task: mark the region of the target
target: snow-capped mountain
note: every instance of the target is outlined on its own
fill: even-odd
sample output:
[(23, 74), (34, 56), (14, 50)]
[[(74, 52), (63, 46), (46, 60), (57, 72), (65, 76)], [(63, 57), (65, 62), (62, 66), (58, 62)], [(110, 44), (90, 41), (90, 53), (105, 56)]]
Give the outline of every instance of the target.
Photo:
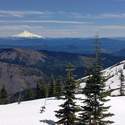
[[(106, 80), (105, 84), (106, 82), (106, 89), (113, 89), (114, 91), (113, 90), (112, 95), (119, 95), (120, 93), (120, 89), (119, 91), (121, 81), (120, 80), (120, 74), (122, 71), (125, 78), (125, 61), (123, 61), (121, 62), (116, 64), (102, 71), (103, 74)], [(80, 84), (80, 88), (83, 88), (84, 87), (86, 83), (85, 82), (87, 78), (88, 77), (83, 77), (85, 78), (79, 79), (83, 82)]]
[(24, 38), (45, 38), (43, 36), (36, 34), (33, 33), (28, 31), (24, 31), (18, 34), (13, 36), (13, 37)]

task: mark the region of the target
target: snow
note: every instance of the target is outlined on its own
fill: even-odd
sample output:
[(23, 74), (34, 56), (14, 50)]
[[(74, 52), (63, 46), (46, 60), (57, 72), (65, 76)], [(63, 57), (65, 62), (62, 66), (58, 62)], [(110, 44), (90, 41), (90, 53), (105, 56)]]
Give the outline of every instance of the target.
[[(14, 103), (12, 104), (4, 105), (0, 105), (0, 125), (53, 125), (52, 123), (54, 122), (58, 120), (55, 116), (55, 110), (56, 112), (59, 108), (59, 105), (63, 103), (63, 100), (58, 100), (53, 97), (53, 98), (42, 99), (29, 101), (21, 102), (21, 104)], [(124, 125), (125, 121), (125, 117), (124, 119), (125, 113), (125, 105), (124, 107), (125, 101), (125, 97), (121, 96), (123, 97), (111, 97), (111, 100), (107, 104), (111, 106), (110, 111), (110, 112), (115, 114), (114, 116), (109, 119), (113, 120), (115, 123), (112, 125)], [(109, 86), (114, 89), (119, 87), (120, 83), (119, 77), (120, 75), (120, 70), (122, 70), (124, 75), (125, 75), (125, 68), (124, 70), (125, 61), (123, 61), (102, 71), (104, 76), (108, 78), (108, 79), (106, 82), (107, 89)], [(40, 112), (41, 107), (44, 106), (45, 100), (46, 102), (46, 107), (45, 112), (41, 113)], [(118, 95), (119, 93), (119, 91), (117, 89), (114, 93), (113, 91), (113, 95)], [(84, 87), (85, 86), (85, 82), (84, 82), (80, 84), (80, 88)], [(80, 100), (76, 100), (77, 102), (77, 104), (81, 104)], [(78, 99), (79, 98), (84, 95), (77, 95)], [(51, 123), (51, 124), (46, 123), (44, 121), (52, 122)], [(88, 77), (85, 77), (81, 79), (84, 80)], [(41, 121), (43, 122), (40, 122)]]
[[(57, 118), (55, 117), (55, 113), (54, 111), (58, 110), (60, 104), (64, 103), (63, 102), (62, 100), (57, 100), (54, 98), (48, 98), (46, 103), (46, 107), (45, 112), (44, 111), (41, 115), (40, 110), (40, 108), (44, 105), (45, 99), (41, 99), (37, 100), (23, 102), (20, 104), (15, 103), (6, 105), (1, 105), (0, 108), (0, 125), (49, 125), (46, 123), (40, 122), (40, 120), (48, 120), (57, 121)], [(112, 97), (110, 102), (108, 102), (110, 106), (111, 105), (112, 106), (110, 110), (112, 113), (117, 114), (111, 118), (111, 119), (115, 121), (116, 122), (112, 125), (124, 125), (125, 121), (125, 117), (124, 119), (125, 113), (125, 106), (124, 108), (125, 101), (125, 97)], [(81, 97), (81, 95), (76, 95), (79, 97)], [(79, 104), (79, 101), (78, 102)]]
[(113, 97), (111, 100), (110, 105), (112, 106), (110, 110), (111, 112), (115, 114), (112, 118), (112, 119), (115, 123), (112, 125), (124, 125), (125, 123), (125, 108), (124, 103), (125, 105), (125, 97)]
[[(125, 76), (125, 71), (124, 67), (125, 65), (125, 61), (123, 61), (119, 63), (111, 67), (110, 67), (103, 71), (105, 77), (106, 76), (108, 79), (106, 82), (107, 89), (109, 87), (112, 89), (116, 89), (120, 87), (120, 71), (123, 71), (123, 75)], [(112, 95), (119, 95), (119, 90), (117, 90), (113, 92)]]
[(44, 38), (44, 37), (30, 32), (29, 31), (26, 31), (22, 32), (16, 35), (14, 35), (14, 37), (25, 38)]
[(40, 110), (41, 108), (44, 104), (45, 99), (36, 100), (32, 101), (23, 102), (20, 104), (15, 103), (7, 105), (1, 105), (0, 108), (0, 125), (46, 125), (46, 124), (41, 122), (40, 124), (40, 120), (57, 120), (54, 115), (55, 115), (54, 111), (57, 110), (58, 105), (61, 104), (62, 101), (58, 101), (53, 98), (49, 98), (51, 99), (47, 99), (46, 108), (45, 113), (44, 111), (41, 115)]
[[(105, 82), (106, 84), (106, 89), (110, 89), (109, 88), (113, 89), (117, 89), (118, 90), (113, 91), (112, 94), (113, 95), (119, 95), (119, 91), (118, 88), (120, 87), (120, 71), (123, 71), (123, 75), (125, 76), (125, 71), (124, 67), (125, 65), (125, 61), (123, 61), (110, 67), (102, 71), (102, 72), (105, 77), (106, 79), (107, 77), (107, 81)], [(85, 77), (80, 80), (84, 82), (81, 82), (80, 87), (80, 88), (84, 88), (85, 84), (86, 84), (85, 81), (88, 77)]]

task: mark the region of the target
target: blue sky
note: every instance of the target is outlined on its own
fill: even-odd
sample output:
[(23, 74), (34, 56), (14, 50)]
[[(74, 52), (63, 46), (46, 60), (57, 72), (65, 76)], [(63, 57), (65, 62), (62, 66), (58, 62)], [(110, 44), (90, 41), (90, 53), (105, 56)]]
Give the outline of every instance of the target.
[(125, 35), (125, 0), (0, 0), (0, 36), (8, 36), (17, 34), (23, 31), (24, 30), (28, 30), (32, 32), (37, 33), (44, 36), (45, 37), (93, 37), (97, 32), (99, 33), (101, 37), (124, 37)]

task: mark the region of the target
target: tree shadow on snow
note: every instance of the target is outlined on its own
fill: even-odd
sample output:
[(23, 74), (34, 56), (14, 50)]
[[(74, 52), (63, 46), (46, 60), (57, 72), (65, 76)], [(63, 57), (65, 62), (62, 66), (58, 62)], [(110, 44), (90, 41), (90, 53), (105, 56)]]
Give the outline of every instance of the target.
[(56, 125), (54, 121), (50, 120), (40, 120), (40, 122), (47, 123), (49, 125)]

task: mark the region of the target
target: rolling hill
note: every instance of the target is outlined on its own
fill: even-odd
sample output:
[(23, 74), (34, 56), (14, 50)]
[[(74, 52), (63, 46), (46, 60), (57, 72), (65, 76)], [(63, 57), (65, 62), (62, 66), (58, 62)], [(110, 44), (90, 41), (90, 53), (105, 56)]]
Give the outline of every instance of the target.
[[(21, 37), (17, 38), (13, 37), (10, 37), (6, 38), (0, 38), (0, 48), (29, 48), (33, 49), (46, 50), (50, 51), (74, 53), (83, 54), (92, 54), (94, 52), (95, 40), (94, 38), (45, 38), (47, 39), (39, 38), (27, 38)], [(119, 39), (107, 38), (100, 38), (101, 45), (102, 47), (102, 51), (105, 53), (113, 53), (119, 51), (119, 50), (124, 49), (125, 43), (125, 39), (122, 39), (122, 41), (119, 37)]]
[[(66, 66), (68, 63), (72, 63), (75, 67), (75, 76), (76, 78), (80, 78), (84, 76), (85, 71), (86, 67), (93, 59), (93, 55), (75, 54), (68, 53), (62, 52), (42, 51), (32, 50), (34, 49), (9, 48), (11, 49), (0, 49), (0, 86), (1, 88), (4, 84), (9, 94), (13, 94), (19, 91), (23, 88), (24, 90), (30, 87), (31, 88), (35, 88), (38, 81), (41, 80), (45, 83), (48, 83), (51, 79), (51, 75), (55, 76), (56, 79), (60, 78), (61, 77), (59, 76), (64, 77), (66, 73), (65, 70)], [(104, 67), (108, 67), (124, 59), (120, 57), (115, 57), (109, 54), (103, 54), (102, 56), (102, 60)]]

